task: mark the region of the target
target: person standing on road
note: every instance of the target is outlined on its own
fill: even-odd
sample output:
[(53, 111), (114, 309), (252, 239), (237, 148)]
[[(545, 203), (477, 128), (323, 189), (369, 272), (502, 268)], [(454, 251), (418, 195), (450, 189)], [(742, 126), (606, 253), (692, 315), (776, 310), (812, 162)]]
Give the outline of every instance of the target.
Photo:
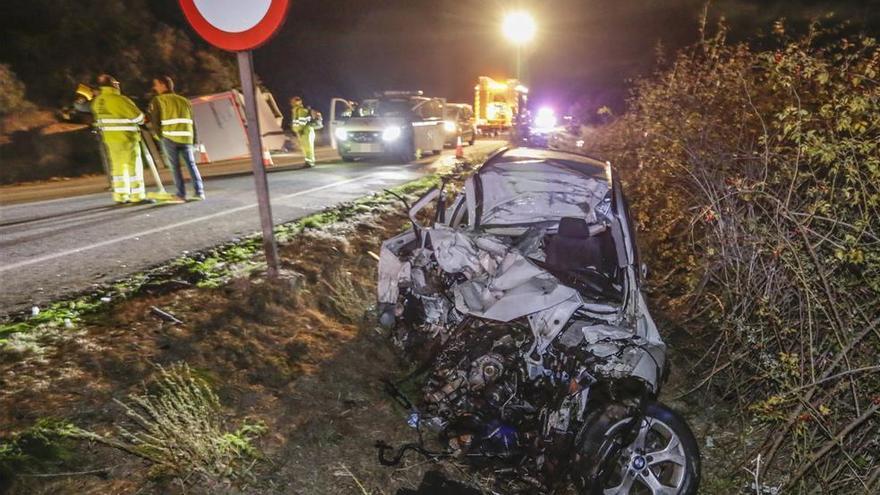
[(314, 148), (315, 132), (316, 128), (320, 125), (320, 120), (313, 115), (313, 110), (304, 105), (301, 96), (294, 96), (290, 101), (292, 109), (291, 114), (291, 124), (293, 133), (297, 136), (301, 150), (304, 155), (305, 163), (310, 167), (315, 166), (315, 152)]
[(181, 158), (186, 164), (195, 192), (195, 199), (205, 200), (204, 184), (194, 158), (195, 129), (191, 104), (188, 99), (175, 93), (173, 80), (167, 76), (153, 78), (153, 89), (157, 95), (151, 100), (149, 107), (149, 122), (154, 135), (159, 139), (165, 161), (172, 170), (178, 199), (186, 201), (186, 189), (180, 163)]
[(95, 124), (100, 131), (109, 158), (113, 200), (119, 204), (147, 201), (144, 181), (140, 147), (141, 141), (139, 125), (144, 124), (144, 115), (130, 99), (121, 94), (119, 81), (107, 74), (101, 74), (97, 80), (99, 88), (97, 96), (92, 100), (91, 109), (95, 119)]

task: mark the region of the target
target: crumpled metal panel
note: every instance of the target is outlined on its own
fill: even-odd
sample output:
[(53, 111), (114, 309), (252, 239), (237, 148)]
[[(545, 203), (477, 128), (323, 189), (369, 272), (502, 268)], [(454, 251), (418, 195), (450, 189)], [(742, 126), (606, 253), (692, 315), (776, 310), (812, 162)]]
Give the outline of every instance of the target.
[(582, 306), (583, 302), (577, 292), (572, 289), (573, 293), (570, 297), (555, 305), (544, 310), (529, 315), (528, 320), (535, 338), (530, 355), (535, 351), (539, 354), (543, 354), (552, 341), (556, 338), (563, 329), (576, 310)]
[(377, 291), (379, 303), (396, 304), (399, 294), (399, 283), (401, 279), (405, 280), (409, 278), (410, 263), (402, 260), (398, 255), (403, 247), (417, 239), (414, 232), (410, 230), (383, 242), (381, 247), (379, 259)]
[[(590, 223), (596, 222), (595, 209), (604, 199), (609, 189), (608, 182), (574, 174), (570, 170), (562, 169), (543, 162), (517, 162), (495, 165), (480, 175), (482, 198), (482, 215), (480, 221), (481, 225), (520, 225), (546, 221), (557, 221), (562, 217), (583, 217)], [(471, 210), (469, 218), (475, 218), (476, 211)]]
[(497, 321), (505, 322), (550, 308), (569, 300), (580, 301), (577, 291), (561, 284), (556, 278), (526, 259), (524, 255), (511, 249), (509, 245), (494, 236), (467, 233), (446, 228), (435, 228), (424, 231), (431, 240), (438, 265), (446, 273), (465, 273), (469, 280), (455, 286), (452, 290), (458, 310), (463, 313)]

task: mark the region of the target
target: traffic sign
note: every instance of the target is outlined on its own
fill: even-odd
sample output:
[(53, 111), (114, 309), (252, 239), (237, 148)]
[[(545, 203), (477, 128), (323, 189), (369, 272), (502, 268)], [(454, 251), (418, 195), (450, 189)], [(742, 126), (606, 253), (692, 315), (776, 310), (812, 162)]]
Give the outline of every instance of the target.
[(245, 104), (248, 138), (263, 239), (263, 245), (267, 263), (267, 274), (271, 279), (278, 276), (279, 266), (267, 177), (263, 161), (262, 141), (256, 106), (256, 89), (251, 50), (266, 42), (275, 33), (285, 20), (290, 0), (178, 0), (187, 19), (196, 32), (209, 43), (224, 50), (237, 52), (239, 72)]
[(189, 23), (201, 37), (214, 46), (229, 51), (243, 51), (255, 48), (266, 42), (278, 30), (285, 20), (290, 1), (286, 0), (178, 0)]

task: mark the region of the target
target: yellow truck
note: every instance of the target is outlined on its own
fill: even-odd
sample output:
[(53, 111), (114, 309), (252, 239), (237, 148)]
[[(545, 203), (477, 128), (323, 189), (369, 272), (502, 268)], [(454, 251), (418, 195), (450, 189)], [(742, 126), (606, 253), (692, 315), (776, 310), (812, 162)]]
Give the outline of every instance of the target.
[(488, 134), (492, 135), (509, 130), (515, 124), (521, 110), (525, 111), (528, 95), (528, 89), (515, 79), (508, 79), (503, 82), (497, 81), (489, 77), (481, 76), (475, 88), (475, 102), (474, 107), (476, 118), (477, 127), (482, 134)]

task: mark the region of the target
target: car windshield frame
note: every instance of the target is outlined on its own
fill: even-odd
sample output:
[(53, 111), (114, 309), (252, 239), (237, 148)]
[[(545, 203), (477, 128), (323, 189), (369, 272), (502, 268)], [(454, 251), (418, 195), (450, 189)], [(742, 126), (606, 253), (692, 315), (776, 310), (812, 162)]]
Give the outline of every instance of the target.
[(398, 117), (406, 118), (414, 116), (414, 104), (411, 100), (405, 99), (374, 99), (372, 100), (365, 100), (360, 107), (358, 112), (360, 117), (382, 117), (389, 118)]

